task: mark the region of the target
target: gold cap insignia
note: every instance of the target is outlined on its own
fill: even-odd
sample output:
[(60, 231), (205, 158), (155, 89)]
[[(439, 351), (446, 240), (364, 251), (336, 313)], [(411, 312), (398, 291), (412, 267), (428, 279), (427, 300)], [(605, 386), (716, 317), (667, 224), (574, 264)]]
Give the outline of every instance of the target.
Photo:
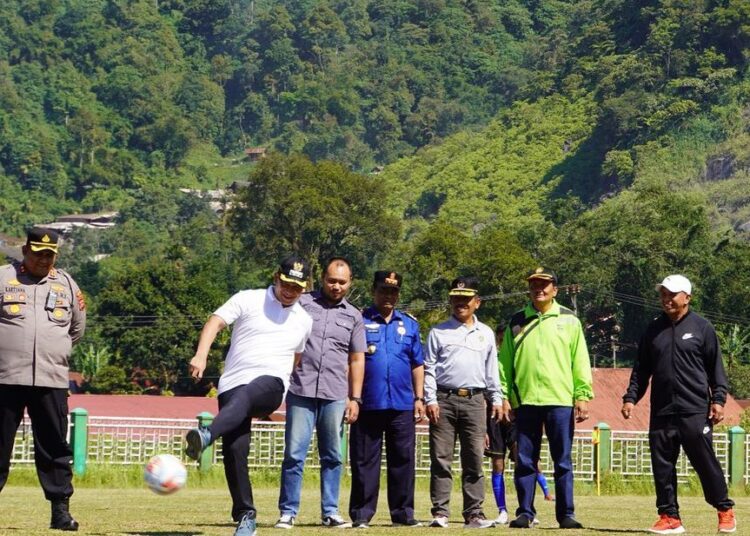
[(544, 272), (544, 268), (540, 267), (537, 267), (535, 271), (536, 274), (540, 274)]
[(46, 234), (41, 238), (41, 241), (45, 243), (49, 243), (51, 241), (50, 237)]
[(457, 288), (465, 288), (465, 283), (461, 281), (460, 280), (457, 284)]
[(299, 262), (295, 262), (293, 266), (295, 271), (302, 271), (303, 269), (303, 264)]

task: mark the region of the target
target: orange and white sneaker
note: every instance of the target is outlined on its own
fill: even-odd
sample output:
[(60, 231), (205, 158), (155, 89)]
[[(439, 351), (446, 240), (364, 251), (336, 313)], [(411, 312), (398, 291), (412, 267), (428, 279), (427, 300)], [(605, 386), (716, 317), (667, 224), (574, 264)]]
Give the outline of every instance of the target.
[(682, 524), (680, 518), (672, 517), (666, 514), (661, 514), (659, 519), (649, 530), (650, 532), (658, 534), (681, 534), (685, 532), (685, 529)]
[(732, 533), (736, 531), (736, 519), (733, 510), (731, 508), (725, 511), (718, 511), (718, 532), (725, 533)]

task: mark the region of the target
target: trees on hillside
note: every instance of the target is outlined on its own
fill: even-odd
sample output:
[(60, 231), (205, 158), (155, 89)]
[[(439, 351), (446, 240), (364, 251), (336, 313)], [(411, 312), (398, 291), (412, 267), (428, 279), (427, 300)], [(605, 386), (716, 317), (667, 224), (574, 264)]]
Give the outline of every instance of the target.
[(388, 213), (386, 207), (389, 194), (384, 185), (377, 177), (357, 174), (336, 163), (326, 161), (315, 163), (302, 156), (286, 157), (276, 154), (263, 160), (250, 175), (248, 185), (239, 191), (229, 217), (230, 226), (244, 246), (247, 257), (275, 263), (286, 254), (293, 252), (306, 257), (315, 269), (333, 255), (346, 255), (360, 269), (370, 265), (374, 259), (392, 243), (400, 238), (401, 231), (399, 219)]

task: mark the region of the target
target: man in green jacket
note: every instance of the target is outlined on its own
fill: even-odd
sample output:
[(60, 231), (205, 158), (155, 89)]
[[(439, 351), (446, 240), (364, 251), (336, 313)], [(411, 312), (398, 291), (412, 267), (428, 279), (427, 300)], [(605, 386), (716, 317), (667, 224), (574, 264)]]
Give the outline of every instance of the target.
[(515, 519), (508, 524), (512, 528), (528, 528), (535, 518), (534, 497), (537, 463), (539, 459), (543, 430), (547, 433), (554, 468), (556, 499), (556, 517), (560, 528), (583, 528), (574, 516), (572, 449), (574, 422), (582, 422), (588, 418), (588, 401), (593, 398), (592, 379), (588, 353), (580, 321), (571, 310), (559, 305), (555, 300), (558, 290), (557, 277), (553, 271), (544, 267), (537, 267), (527, 278), (531, 302), (512, 316), (508, 324), (500, 351), (500, 365), (501, 381), (506, 403), (512, 405), (517, 435), (517, 456), (514, 478), (519, 504)]

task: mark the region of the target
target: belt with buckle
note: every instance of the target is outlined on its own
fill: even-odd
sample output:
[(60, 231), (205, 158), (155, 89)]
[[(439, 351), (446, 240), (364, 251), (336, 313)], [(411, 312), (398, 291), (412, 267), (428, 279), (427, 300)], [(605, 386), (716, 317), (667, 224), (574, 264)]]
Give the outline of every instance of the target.
[(470, 397), (477, 394), (483, 393), (485, 390), (485, 388), (446, 388), (438, 387), (437, 390), (444, 393), (456, 395), (462, 397)]

